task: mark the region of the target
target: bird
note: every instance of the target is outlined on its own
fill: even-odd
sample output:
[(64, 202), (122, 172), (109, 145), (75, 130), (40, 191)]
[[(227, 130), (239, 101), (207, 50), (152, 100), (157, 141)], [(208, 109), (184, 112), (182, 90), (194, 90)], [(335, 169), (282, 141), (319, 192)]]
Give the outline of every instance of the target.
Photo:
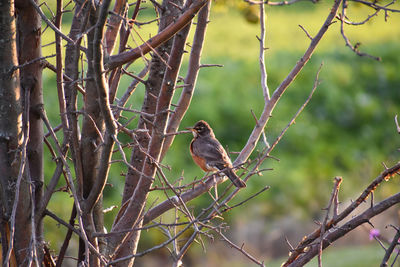
[(217, 171), (222, 171), (232, 182), (236, 187), (241, 188), (246, 187), (246, 183), (237, 176), (233, 170), (233, 166), (231, 160), (227, 154), (225, 150), (218, 140), (217, 140), (213, 131), (209, 124), (205, 120), (200, 120), (192, 127), (185, 128), (191, 131), (194, 137), (190, 144), (190, 153), (195, 163), (202, 169), (206, 172)]

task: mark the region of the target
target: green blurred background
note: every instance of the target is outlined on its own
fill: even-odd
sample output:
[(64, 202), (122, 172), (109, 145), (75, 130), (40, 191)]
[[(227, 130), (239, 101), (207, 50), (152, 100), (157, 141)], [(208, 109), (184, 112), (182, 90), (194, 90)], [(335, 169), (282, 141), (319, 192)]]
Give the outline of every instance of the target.
[[(389, 166), (399, 159), (399, 140), (393, 118), (399, 112), (400, 88), (400, 15), (391, 13), (386, 23), (383, 13), (361, 26), (345, 26), (346, 33), (353, 43), (362, 42), (360, 50), (382, 58), (381, 62), (359, 57), (346, 47), (340, 33), (340, 23), (334, 23), (329, 29), (310, 61), (289, 88), (274, 111), (266, 130), (267, 140), (272, 143), (306, 99), (312, 88), (316, 73), (322, 62), (323, 66), (320, 76), (321, 83), (309, 104), (272, 153), (279, 161), (268, 158), (262, 166), (273, 170), (251, 178), (246, 189), (241, 191), (233, 203), (240, 202), (267, 185), (272, 187), (255, 199), (229, 213), (226, 219), (232, 226), (228, 235), (240, 245), (243, 241), (248, 250), (267, 262), (287, 254), (284, 236), (292, 237), (293, 244), (315, 227), (313, 220), (320, 219), (324, 213), (321, 209), (328, 203), (334, 175), (344, 178), (339, 198), (345, 202), (355, 198), (362, 189), (383, 169), (382, 161)], [(251, 113), (251, 109), (258, 117), (264, 105), (262, 96), (258, 58), (259, 44), (255, 36), (260, 34), (257, 21), (258, 8), (240, 2), (218, 1), (212, 8), (202, 59), (202, 64), (223, 64), (222, 68), (201, 68), (191, 106), (181, 125), (181, 129), (193, 125), (199, 118), (208, 121), (214, 129), (216, 135), (231, 152), (240, 151), (245, 144), (255, 122)], [(298, 25), (302, 25), (313, 37), (329, 13), (331, 1), (321, 1), (316, 4), (301, 2), (291, 6), (277, 7), (267, 7), (266, 61), (269, 87), (272, 93), (291, 70), (309, 44), (309, 40)], [(337, 261), (338, 257), (345, 258), (350, 249), (327, 249), (327, 266), (376, 266), (384, 255), (383, 250), (368, 242), (368, 228), (342, 246), (358, 244), (350, 250), (360, 265), (346, 261), (341, 265)], [(203, 177), (203, 172), (193, 163), (188, 150), (191, 135), (178, 135), (164, 162), (172, 168), (164, 171), (171, 182), (184, 175), (186, 182)], [(248, 266), (246, 260), (222, 242), (210, 243), (208, 254), (204, 254), (200, 245), (194, 245), (185, 260), (188, 266), (226, 266)], [(124, 182), (120, 174), (127, 172), (124, 165), (113, 164), (110, 174), (109, 185), (105, 190), (104, 207), (120, 206), (120, 198)], [(44, 90), (45, 106), (54, 126), (59, 124), (55, 77), (49, 70), (44, 71)], [(66, 193), (59, 192), (54, 194), (49, 209), (68, 221), (73, 199)], [(57, 226), (51, 220), (46, 218), (46, 237), (52, 248), (57, 250), (64, 237), (65, 229)], [(347, 16), (354, 21), (361, 21), (374, 11), (350, 2)], [(140, 249), (145, 249), (162, 241), (166, 238), (157, 230), (144, 233)], [(374, 196), (379, 199), (399, 191), (398, 177), (380, 187)], [(138, 87), (129, 104), (136, 109), (140, 109), (144, 87)], [(210, 204), (211, 198), (205, 195), (189, 204), (196, 211)], [(48, 156), (46, 163), (46, 181), (50, 179), (55, 166)], [(157, 266), (157, 261), (147, 256), (137, 262), (144, 266)], [(141, 33), (144, 38), (157, 29), (153, 26), (142, 26)], [(43, 35), (42, 44), (50, 43), (54, 34), (48, 29)], [(154, 192), (149, 197), (149, 203), (157, 199), (162, 200), (166, 197), (160, 192)], [(116, 213), (116, 209), (106, 214), (106, 221), (108, 230)], [(120, 87), (120, 96), (130, 82), (130, 78), (123, 78)], [(152, 16), (152, 11), (144, 11), (138, 19), (144, 21)], [(64, 20), (64, 29), (68, 29), (72, 13), (66, 13)], [(54, 46), (43, 47), (43, 55), (54, 54)], [(163, 259), (169, 255), (164, 249), (155, 258)], [(131, 69), (140, 70), (142, 62), (137, 62)], [(397, 220), (394, 216), (387, 216), (384, 221)], [(127, 136), (119, 135), (120, 140), (128, 142)], [(272, 266), (279, 265), (281, 260), (271, 262)], [(181, 90), (177, 88), (175, 104)], [(135, 120), (130, 126), (135, 127)]]

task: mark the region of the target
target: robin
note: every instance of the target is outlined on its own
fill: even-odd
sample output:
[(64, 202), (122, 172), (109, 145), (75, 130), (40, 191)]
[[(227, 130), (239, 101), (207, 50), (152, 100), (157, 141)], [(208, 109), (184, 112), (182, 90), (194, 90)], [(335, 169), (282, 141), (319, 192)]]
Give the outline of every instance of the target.
[(237, 176), (233, 170), (232, 162), (231, 161), (225, 150), (217, 139), (216, 139), (212, 129), (206, 121), (200, 120), (192, 127), (187, 129), (192, 131), (194, 137), (190, 144), (190, 152), (193, 159), (196, 164), (206, 172), (215, 171), (222, 171), (232, 182), (236, 187), (241, 188), (246, 187), (246, 184)]

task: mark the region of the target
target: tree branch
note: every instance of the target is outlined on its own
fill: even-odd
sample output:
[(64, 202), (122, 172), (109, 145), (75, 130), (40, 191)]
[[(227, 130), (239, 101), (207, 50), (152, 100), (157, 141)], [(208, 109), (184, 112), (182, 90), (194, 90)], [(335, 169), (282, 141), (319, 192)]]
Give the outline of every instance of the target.
[[(400, 192), (390, 197), (371, 207), (363, 212), (359, 215), (353, 218), (343, 225), (336, 228), (326, 235), (324, 239), (323, 245), (323, 249), (324, 249), (331, 245), (333, 242), (342, 237), (362, 224), (367, 223), (370, 219), (386, 210), (391, 207), (399, 203), (400, 203)], [(303, 266), (307, 263), (318, 254), (319, 246), (315, 245), (310, 245), (308, 250), (297, 259), (290, 263), (286, 262), (283, 266), (295, 267), (296, 266)]]
[(308, 62), (312, 55), (319, 42), (331, 24), (336, 14), (342, 0), (335, 0), (335, 1), (327, 18), (320, 29), (316, 36), (312, 40), (309, 46), (300, 60), (296, 64), (292, 70), (288, 75), (282, 82), (274, 92), (269, 101), (265, 102), (264, 108), (262, 113), (249, 138), (245, 146), (233, 164), (240, 164), (246, 161), (253, 151), (276, 105), (280, 98), (305, 65)]
[(99, 167), (97, 171), (97, 176), (89, 195), (85, 201), (85, 210), (87, 211), (91, 210), (101, 195), (101, 193), (106, 183), (107, 179), (114, 142), (114, 138), (116, 138), (116, 126), (110, 106), (108, 92), (108, 86), (105, 77), (103, 65), (103, 51), (102, 46), (104, 26), (107, 18), (108, 10), (111, 0), (104, 0), (102, 3), (98, 20), (95, 29), (93, 48), (93, 66), (95, 79), (98, 95), (99, 106), (105, 123), (106, 129), (103, 146), (101, 153)]
[(176, 22), (171, 24), (162, 31), (155, 36), (144, 42), (145, 43), (129, 51), (123, 52), (115, 56), (111, 56), (109, 61), (106, 66), (107, 69), (113, 69), (126, 63), (131, 62), (150, 52), (152, 48), (156, 48), (157, 47), (174, 36), (177, 32), (184, 28), (188, 23), (190, 23), (195, 15), (209, 0), (198, 0), (193, 3), (176, 21)]
[[(393, 176), (397, 174), (400, 169), (400, 163), (398, 163), (390, 168), (386, 169), (367, 186), (367, 187), (355, 201), (354, 201), (345, 209), (335, 217), (328, 221), (325, 225), (325, 231), (327, 231), (347, 217), (350, 213), (354, 211), (360, 204), (364, 202), (373, 191), (384, 181), (389, 179)], [(282, 266), (287, 266), (290, 264), (305, 251), (308, 246), (321, 235), (321, 227), (315, 230), (301, 241), (291, 253), (290, 257), (287, 260)], [(375, 205), (371, 208), (376, 207)]]
[[(200, 60), (205, 36), (211, 4), (211, 0), (199, 11), (198, 18), (189, 60), (188, 66), (188, 71), (186, 76), (184, 80), (185, 85), (181, 93), (181, 95), (174, 113), (170, 117), (166, 131), (167, 134), (177, 131), (181, 122), (189, 107), (191, 101), (200, 67)], [(174, 139), (174, 135), (166, 137), (164, 141), (162, 151), (160, 157), (161, 162)]]

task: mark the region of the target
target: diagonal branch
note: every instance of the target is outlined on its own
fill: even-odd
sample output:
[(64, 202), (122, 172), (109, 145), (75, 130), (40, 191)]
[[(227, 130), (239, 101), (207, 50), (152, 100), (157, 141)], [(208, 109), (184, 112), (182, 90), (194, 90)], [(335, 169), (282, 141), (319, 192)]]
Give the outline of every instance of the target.
[(107, 64), (107, 69), (113, 69), (126, 63), (134, 61), (152, 50), (171, 38), (178, 32), (191, 22), (193, 18), (196, 14), (209, 0), (199, 0), (194, 2), (176, 21), (176, 22), (171, 24), (162, 31), (153, 37), (148, 40), (143, 44), (133, 49), (119, 54), (114, 56), (111, 56), (109, 61)]
[(328, 29), (336, 15), (341, 2), (341, 0), (335, 0), (335, 1), (327, 18), (317, 34), (311, 41), (309, 46), (300, 60), (296, 64), (292, 70), (288, 75), (282, 82), (274, 92), (269, 101), (265, 102), (264, 108), (262, 113), (249, 138), (248, 141), (237, 158), (234, 163), (236, 164), (240, 164), (246, 161), (253, 151), (276, 105), (280, 98), (305, 65), (310, 59), (318, 44)]
[[(317, 73), (315, 81), (313, 87), (309, 96), (304, 103), (296, 113), (288, 124), (274, 142), (264, 153), (258, 160), (256, 164), (243, 180), (247, 181), (254, 174), (258, 173), (257, 169), (279, 142), (290, 126), (294, 123), (296, 119), (311, 99), (312, 96), (316, 89), (319, 82), (318, 78), (322, 65), (321, 66)], [(223, 182), (226, 178), (223, 176), (214, 177), (212, 176), (205, 182), (200, 184), (192, 189), (187, 191), (180, 196), (186, 202), (191, 200), (197, 197), (206, 192), (216, 185)], [(148, 211), (143, 220), (143, 224), (147, 224), (147, 223), (161, 215), (168, 210), (174, 207), (174, 203), (168, 200), (164, 201)], [(239, 191), (239, 189), (235, 189), (222, 203), (226, 203), (232, 199)]]
[[(354, 211), (360, 204), (364, 202), (373, 191), (384, 181), (389, 179), (398, 173), (400, 169), (400, 163), (398, 163), (390, 168), (386, 169), (368, 185), (366, 189), (362, 192), (360, 196), (338, 215), (330, 220), (325, 224), (325, 231), (327, 231), (347, 217), (350, 213)], [(283, 266), (287, 266), (303, 253), (309, 245), (321, 235), (321, 227), (315, 230), (301, 241), (291, 253), (290, 257), (287, 260)]]
[[(58, 27), (53, 24), (46, 16), (41, 9), (34, 0), (29, 0), (30, 4), (31, 3), (38, 13), (50, 28), (57, 34), (63, 38), (63, 39), (72, 44), (75, 45), (78, 43), (60, 31)], [(86, 48), (82, 47), (79, 48), (83, 51), (86, 51)]]
[[(396, 233), (390, 245), (386, 251), (386, 252), (383, 259), (382, 260), (381, 267), (387, 267), (388, 265), (388, 263), (387, 263), (390, 258), (390, 257), (393, 252), (393, 251), (398, 244), (399, 246), (400, 233), (400, 229), (399, 229), (396, 227), (394, 227), (396, 231)], [(392, 267), (395, 261), (395, 259), (392, 265)]]
[[(367, 223), (370, 219), (379, 214), (383, 212), (389, 208), (399, 203), (400, 203), (400, 193), (398, 193), (388, 198), (373, 206), (363, 212), (357, 216), (353, 218), (343, 225), (330, 232), (324, 239), (323, 245), (323, 249), (324, 249), (331, 245), (335, 241), (348, 233), (362, 224)], [(281, 266), (288, 266), (292, 267), (299, 266), (303, 266), (307, 263), (318, 254), (319, 246), (311, 245), (307, 251), (297, 259), (289, 264), (290, 263), (286, 262)]]

